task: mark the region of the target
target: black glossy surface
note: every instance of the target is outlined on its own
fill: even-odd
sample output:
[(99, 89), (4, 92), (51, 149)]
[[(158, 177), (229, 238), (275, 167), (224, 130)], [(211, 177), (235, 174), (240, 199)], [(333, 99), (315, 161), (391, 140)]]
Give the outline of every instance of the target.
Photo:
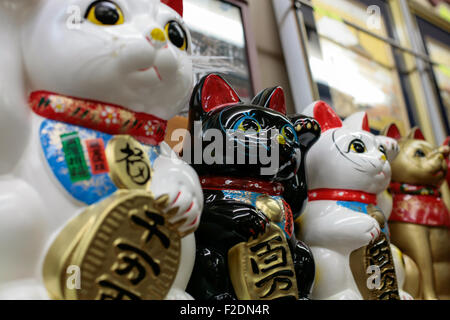
[[(252, 205), (225, 197), (221, 190), (204, 190), (205, 204), (200, 225), (195, 234), (197, 243), (197, 255), (194, 270), (187, 291), (197, 300), (235, 300), (236, 296), (229, 276), (227, 256), (229, 250), (238, 243), (244, 242), (264, 232), (268, 221), (267, 217)], [(294, 217), (299, 215), (306, 197), (306, 185), (303, 162), (304, 156), (321, 133), (305, 127), (298, 134), (297, 138), (280, 146), (279, 161), (279, 170), (270, 175), (261, 175), (261, 164), (248, 164), (236, 165), (199, 163), (192, 165), (200, 176), (215, 176), (245, 178), (273, 182), (281, 182), (285, 188), (284, 199), (294, 208)], [(192, 136), (195, 136), (193, 121), (201, 121), (203, 130), (211, 128), (220, 129), (225, 140), (227, 136), (226, 130), (236, 127), (236, 124), (249, 114), (257, 121), (262, 130), (276, 129), (280, 130), (287, 125), (294, 129), (295, 122), (316, 124), (315, 120), (304, 116), (295, 116), (292, 121), (284, 114), (268, 108), (277, 88), (266, 89), (257, 96), (250, 105), (239, 102), (207, 112), (203, 110), (202, 99), (206, 76), (196, 86), (191, 100), (189, 126)], [(295, 267), (300, 298), (307, 298), (311, 290), (315, 274), (315, 268), (312, 253), (306, 245), (298, 241), (292, 236), (288, 241)], [(225, 158), (225, 148), (215, 155)], [(258, 143), (264, 143), (268, 141), (252, 139)], [(254, 123), (250, 122), (245, 124), (254, 128)], [(192, 141), (191, 150), (193, 156), (194, 141)], [(204, 149), (210, 142), (203, 142)], [(299, 165), (301, 173), (295, 170)]]

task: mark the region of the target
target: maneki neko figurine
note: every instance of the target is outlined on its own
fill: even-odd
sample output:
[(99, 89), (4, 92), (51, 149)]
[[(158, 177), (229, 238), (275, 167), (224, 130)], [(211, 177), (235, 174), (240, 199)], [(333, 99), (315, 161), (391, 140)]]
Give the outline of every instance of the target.
[[(306, 152), (320, 134), (320, 127), (312, 118), (297, 119), (296, 128), (286, 115), (284, 91), (279, 87), (264, 90), (249, 103), (242, 102), (234, 90), (220, 75), (210, 74), (202, 79), (194, 90), (191, 102), (189, 125), (192, 140), (184, 146), (183, 157), (192, 157), (194, 167), (199, 175), (204, 191), (205, 204), (199, 229), (195, 232), (197, 243), (197, 255), (193, 274), (187, 290), (194, 298), (204, 300), (232, 300), (307, 299), (313, 283), (315, 270), (313, 258), (308, 247), (294, 238), (294, 215), (284, 195), (286, 184), (291, 185), (302, 159), (301, 150)], [(203, 158), (196, 160), (195, 148), (200, 148)], [(264, 155), (268, 155), (270, 159), (264, 160)], [(297, 203), (299, 209), (303, 204)]]
[(325, 299), (352, 300), (367, 299), (371, 300), (392, 299), (400, 299), (393, 258), (389, 241), (385, 216), (377, 206), (377, 195), (387, 188), (390, 180), (391, 172), (388, 157), (395, 156), (395, 148), (386, 149), (386, 143), (370, 133), (367, 115), (361, 112), (343, 123), (331, 107), (324, 102), (320, 101), (313, 104), (305, 110), (305, 114), (313, 117), (321, 124), (322, 134), (317, 143), (310, 149), (306, 159), (306, 173), (308, 184), (308, 203), (304, 212), (297, 221), (297, 237), (310, 246), (316, 263), (316, 278), (311, 299)]
[[(450, 188), (450, 157), (446, 157), (447, 167), (448, 167), (446, 179), (448, 185)], [(449, 146), (450, 148), (450, 137), (447, 137), (444, 142), (443, 145), (444, 146)]]
[[(392, 163), (392, 182), (389, 189), (393, 199), (393, 208), (389, 223), (392, 242), (403, 252), (408, 255), (417, 266), (419, 273), (412, 277), (419, 286), (409, 292), (417, 299), (450, 299), (450, 219), (449, 212), (441, 196), (439, 188), (446, 178), (447, 170), (447, 161), (450, 151), (448, 144), (437, 148), (427, 141), (419, 128), (413, 128), (407, 136), (402, 137), (396, 124), (387, 127), (384, 134), (389, 137), (397, 139), (400, 147), (400, 153)], [(409, 274), (405, 274), (408, 279)]]
[(0, 54), (0, 200), (0, 299), (191, 299), (185, 291), (195, 259), (195, 241), (193, 232), (198, 226), (203, 204), (203, 196), (198, 177), (192, 168), (177, 158), (163, 142), (167, 120), (177, 114), (188, 100), (193, 80), (192, 64), (189, 56), (190, 36), (182, 20), (183, 4), (181, 0), (92, 1), (78, 0), (63, 1), (55, 0), (0, 0), (0, 41), (3, 49)]

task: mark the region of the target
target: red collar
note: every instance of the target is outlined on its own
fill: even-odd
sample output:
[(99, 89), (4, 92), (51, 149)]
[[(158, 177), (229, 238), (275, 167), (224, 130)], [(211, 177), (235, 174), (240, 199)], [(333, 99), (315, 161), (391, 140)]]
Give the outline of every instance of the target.
[(240, 190), (259, 193), (267, 194), (273, 196), (280, 196), (284, 193), (284, 188), (281, 183), (264, 181), (254, 179), (246, 178), (222, 177), (201, 177), (200, 181), (203, 189), (212, 190)]
[(376, 205), (377, 201), (376, 194), (372, 194), (360, 191), (353, 190), (335, 189), (316, 189), (308, 191), (308, 201), (318, 201), (322, 200), (339, 201), (346, 201), (357, 202)]
[(159, 145), (164, 139), (167, 126), (167, 121), (161, 119), (149, 114), (134, 112), (120, 106), (89, 100), (80, 99), (43, 91), (32, 92), (29, 98), (29, 103), (32, 110), (37, 114), (41, 116), (52, 120), (64, 122), (114, 135), (119, 134), (127, 134), (132, 136), (143, 143), (151, 145)]
[(402, 194), (419, 195), (426, 196), (439, 197), (442, 195), (441, 194), (438, 188), (429, 186), (418, 185), (414, 185), (403, 183), (395, 182), (391, 182), (389, 189), (392, 193), (398, 194)]

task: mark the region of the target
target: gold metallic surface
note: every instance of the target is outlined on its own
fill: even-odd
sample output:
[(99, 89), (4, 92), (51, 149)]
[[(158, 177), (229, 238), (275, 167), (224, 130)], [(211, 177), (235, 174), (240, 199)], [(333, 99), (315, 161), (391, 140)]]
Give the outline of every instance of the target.
[[(364, 300), (400, 300), (398, 286), (390, 243), (385, 234), (381, 233), (379, 237), (372, 243), (353, 252), (350, 256), (350, 265), (355, 281)], [(380, 285), (378, 288), (369, 288), (368, 279), (371, 275), (366, 272), (369, 266), (378, 266), (381, 272)], [(368, 206), (368, 214), (376, 220), (383, 229), (385, 222), (385, 218), (382, 212), (372, 205)]]
[[(173, 208), (167, 212), (170, 198), (166, 195), (155, 200), (149, 189), (151, 178), (151, 164), (146, 153), (139, 142), (128, 136), (115, 136), (107, 146), (107, 156), (112, 178), (119, 190), (108, 198), (97, 204), (91, 206), (65, 226), (54, 241), (45, 258), (43, 272), (44, 282), (50, 297), (54, 299), (83, 300), (106, 299), (140, 299), (149, 300), (164, 299), (172, 286), (179, 269), (181, 250), (181, 238), (186, 234), (179, 234), (178, 227), (185, 221), (169, 222), (177, 214), (178, 208)], [(68, 267), (78, 267), (80, 288), (69, 284), (73, 275), (68, 273)]]
[(294, 266), (290, 250), (285, 236), (283, 232), (278, 226), (271, 224), (263, 235), (255, 239), (251, 239), (247, 242), (238, 244), (231, 249), (228, 254), (228, 258), (230, 277), (236, 294), (239, 300), (270, 300), (290, 296), (298, 299), (298, 292)]
[(408, 255), (402, 254), (405, 271), (405, 282), (403, 287), (404, 291), (408, 292), (414, 299), (420, 299), (420, 273), (417, 265)]
[(274, 199), (271, 197), (266, 195), (262, 195), (257, 198), (256, 203), (256, 208), (263, 212), (266, 217), (271, 221), (276, 222), (281, 222), (283, 218), (284, 212), (283, 207), (281, 207), (279, 203)]
[[(439, 186), (445, 177), (447, 170), (447, 165), (441, 152), (441, 148), (436, 148), (430, 143), (426, 141), (407, 138), (399, 140), (400, 153), (391, 165), (392, 169), (392, 181), (411, 184), (429, 185), (434, 186)], [(420, 157), (414, 155), (420, 149), (425, 153), (426, 157)]]
[(148, 190), (152, 175), (152, 168), (147, 153), (139, 142), (132, 137), (127, 135), (118, 135), (109, 141), (106, 150), (106, 154), (110, 171), (111, 178), (117, 187), (123, 189), (137, 189)]
[[(415, 298), (428, 300), (443, 299), (450, 299), (450, 230), (444, 226), (440, 227), (415, 224), (411, 223), (390, 221), (391, 240), (399, 249), (412, 259), (411, 267), (416, 264), (420, 275), (416, 276), (414, 267), (410, 268), (409, 277), (420, 281), (419, 285), (408, 281), (408, 274), (405, 286), (405, 291), (409, 289)], [(417, 185), (425, 185), (433, 187), (439, 187), (445, 178), (447, 171), (447, 165), (443, 156), (448, 156), (449, 151), (448, 147), (436, 147), (426, 141), (414, 139), (414, 128), (407, 136), (399, 140), (400, 153), (391, 165), (392, 169), (392, 181)], [(408, 200), (408, 205), (413, 205), (413, 200), (417, 206), (421, 206), (420, 201), (415, 198)], [(415, 155), (418, 149), (423, 150), (425, 157), (419, 157)]]
[[(175, 279), (179, 265), (181, 239), (176, 229), (167, 221), (175, 215), (175, 210), (164, 215), (162, 211), (166, 204), (156, 200), (147, 192), (134, 190), (121, 190), (97, 206), (93, 206), (66, 226), (52, 245), (47, 255), (44, 267), (44, 280), (48, 291), (53, 299), (85, 300), (102, 299), (143, 299), (147, 300), (164, 299)], [(81, 289), (71, 288), (66, 285), (69, 275), (65, 272), (70, 265), (80, 267)]]

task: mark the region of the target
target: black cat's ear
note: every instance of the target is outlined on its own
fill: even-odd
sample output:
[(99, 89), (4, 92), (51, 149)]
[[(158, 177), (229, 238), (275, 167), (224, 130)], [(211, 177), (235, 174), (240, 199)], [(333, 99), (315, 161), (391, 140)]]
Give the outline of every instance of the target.
[(194, 89), (190, 104), (191, 109), (195, 112), (196, 116), (193, 117), (198, 120), (205, 113), (207, 113), (225, 105), (236, 104), (241, 101), (238, 95), (228, 83), (218, 74), (210, 74), (206, 76), (198, 83)]
[(286, 115), (286, 107), (284, 90), (280, 87), (272, 87), (274, 88), (269, 88), (262, 91), (253, 99), (252, 104), (265, 107), (279, 112)]
[(289, 117), (293, 124), (303, 151), (307, 151), (315, 144), (320, 137), (321, 133), (321, 128), (319, 122), (316, 120), (314, 118), (302, 115), (295, 115)]

